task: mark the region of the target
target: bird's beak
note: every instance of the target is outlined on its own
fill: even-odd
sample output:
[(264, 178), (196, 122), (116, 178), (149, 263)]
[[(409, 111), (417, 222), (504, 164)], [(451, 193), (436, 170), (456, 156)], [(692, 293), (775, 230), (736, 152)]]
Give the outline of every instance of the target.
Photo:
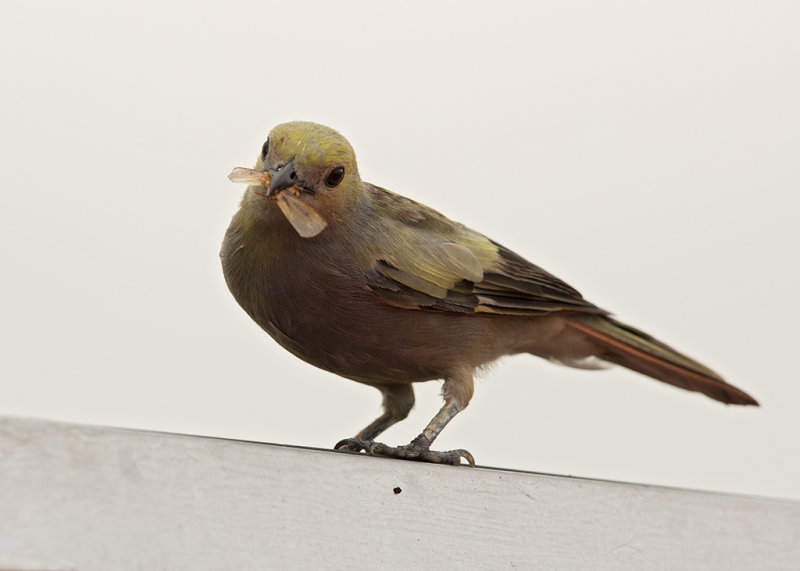
[(267, 196), (273, 196), (280, 192), (280, 191), (297, 185), (297, 176), (293, 167), (293, 160), (289, 160), (273, 177), (272, 175), (269, 186), (267, 190)]
[[(298, 181), (291, 160), (272, 177), (268, 172), (241, 167), (235, 167), (228, 177), (232, 182), (239, 182), (268, 188), (266, 193), (259, 192), (253, 189), (254, 193), (271, 199), (276, 202), (281, 211), (300, 236), (304, 238), (310, 238), (316, 236), (327, 226), (327, 222), (317, 209), (300, 198), (299, 193), (304, 190), (311, 192), (296, 184)], [(293, 191), (287, 192), (282, 191), (295, 187)]]

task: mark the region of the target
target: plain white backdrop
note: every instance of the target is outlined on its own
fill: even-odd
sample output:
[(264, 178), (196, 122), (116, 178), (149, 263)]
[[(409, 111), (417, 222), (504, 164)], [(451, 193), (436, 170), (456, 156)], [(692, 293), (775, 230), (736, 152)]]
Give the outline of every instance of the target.
[[(800, 498), (800, 384), (797, 377), (800, 214), (800, 10), (794, 2), (583, 2), (486, 4), (481, 2), (257, 2), (8, 2), (1, 18), (0, 247), (2, 259), (0, 413), (329, 448), (360, 429), (381, 412), (379, 392), (315, 369), (287, 353), (251, 322), (226, 290), (218, 259), (219, 244), (244, 188), (225, 179), (233, 166), (251, 166), (271, 126), (291, 119), (312, 120), (336, 128), (352, 141), (364, 179), (421, 201), (488, 235), (574, 285), (590, 300), (713, 367), (761, 401), (761, 409), (730, 407), (617, 368), (597, 373), (564, 368), (524, 355), (500, 361), (479, 381), (473, 403), (441, 434), (437, 448), (468, 448), (481, 465), (765, 495)], [(383, 441), (400, 445), (415, 436), (440, 406), (439, 382), (417, 385), (417, 407), (407, 420), (386, 432)]]

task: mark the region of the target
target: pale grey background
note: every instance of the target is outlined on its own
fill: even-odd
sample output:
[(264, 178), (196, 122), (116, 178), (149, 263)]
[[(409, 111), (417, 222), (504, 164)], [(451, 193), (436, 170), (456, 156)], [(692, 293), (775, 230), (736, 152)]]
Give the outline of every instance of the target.
[[(574, 475), (800, 498), (799, 387), (796, 374), (800, 155), (800, 11), (793, 2), (522, 3), (490, 8), (481, 3), (275, 2), (199, 3), (7, 2), (0, 25), (2, 184), (0, 215), (2, 344), (0, 413), (325, 447), (355, 432), (380, 412), (378, 392), (315, 369), (288, 354), (251, 323), (226, 290), (216, 253), (243, 189), (225, 180), (231, 167), (251, 165), (272, 125), (291, 119), (317, 120), (340, 130), (354, 145), (364, 179), (416, 198), (491, 236), (578, 287), (588, 298), (716, 368), (763, 403), (761, 409), (731, 408), (618, 369), (602, 372), (571, 371), (527, 356), (505, 359), (480, 380), (472, 406), (446, 429), (437, 446), (469, 448), (481, 464)], [(437, 382), (417, 387), (418, 405), (409, 419), (386, 433), (385, 441), (399, 444), (414, 437), (440, 405)]]

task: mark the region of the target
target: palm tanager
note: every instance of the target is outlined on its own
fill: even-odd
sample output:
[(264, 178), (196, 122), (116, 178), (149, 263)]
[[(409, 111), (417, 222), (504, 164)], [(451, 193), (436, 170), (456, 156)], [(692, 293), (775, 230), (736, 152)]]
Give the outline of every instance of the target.
[[(288, 122), (272, 129), (253, 169), (236, 168), (229, 179), (250, 184), (224, 238), (221, 256), (226, 283), (236, 300), (255, 322), (287, 350), (314, 366), (378, 389), (383, 395), (383, 413), (354, 437), (340, 441), (335, 449), (448, 464), (475, 463), (467, 450), (434, 451), (429, 448), (446, 424), (471, 401), (476, 370), (506, 355), (526, 353), (575, 367), (612, 363), (728, 404), (757, 405), (755, 400), (710, 369), (642, 331), (617, 321), (565, 282), (490, 239), (412, 200), (361, 180), (352, 146), (334, 129), (308, 122)], [(420, 434), (407, 445), (394, 447), (373, 441), (379, 434), (408, 415), (414, 403), (412, 383), (442, 379), (444, 405)]]

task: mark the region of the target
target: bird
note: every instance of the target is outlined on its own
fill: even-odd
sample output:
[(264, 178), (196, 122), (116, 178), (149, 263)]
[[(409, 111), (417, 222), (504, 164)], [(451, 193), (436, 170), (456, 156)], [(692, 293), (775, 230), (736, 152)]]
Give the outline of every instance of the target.
[[(361, 180), (353, 147), (338, 131), (314, 122), (294, 121), (278, 125), (270, 131), (253, 168), (236, 167), (228, 178), (249, 184), (225, 234), (220, 254), (224, 277), (231, 294), (246, 313), (282, 347), (308, 363), (345, 378), (377, 388), (382, 393), (382, 414), (357, 434), (336, 443), (334, 450), (451, 465), (475, 464), (474, 457), (465, 449), (437, 451), (430, 448), (443, 429), (473, 398), (475, 373), (504, 355), (529, 354), (569, 366), (588, 368), (618, 365), (685, 390), (696, 391), (725, 404), (758, 405), (756, 400), (709, 368), (642, 331), (615, 319), (610, 313), (587, 300), (572, 286), (493, 240), (416, 201)], [(391, 446), (375, 440), (386, 429), (407, 417), (415, 402), (413, 383), (442, 380), (443, 406), (416, 438), (406, 445)]]

